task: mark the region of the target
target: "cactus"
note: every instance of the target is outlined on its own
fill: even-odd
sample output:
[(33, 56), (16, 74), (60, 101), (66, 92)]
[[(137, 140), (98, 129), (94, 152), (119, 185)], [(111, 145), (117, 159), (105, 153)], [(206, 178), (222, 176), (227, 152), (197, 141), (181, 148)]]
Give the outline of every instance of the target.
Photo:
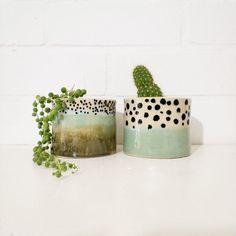
[(155, 84), (152, 76), (148, 69), (144, 66), (143, 65), (139, 65), (135, 67), (133, 73), (134, 82), (138, 90), (137, 93), (138, 97), (162, 97), (163, 95), (163, 94), (161, 90), (157, 84)]

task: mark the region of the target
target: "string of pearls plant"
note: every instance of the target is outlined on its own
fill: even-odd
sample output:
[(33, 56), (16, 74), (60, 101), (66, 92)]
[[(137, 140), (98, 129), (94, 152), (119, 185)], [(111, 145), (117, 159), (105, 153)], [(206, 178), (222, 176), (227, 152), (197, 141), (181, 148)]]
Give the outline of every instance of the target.
[(47, 168), (53, 168), (53, 175), (59, 178), (63, 175), (63, 172), (70, 170), (73, 174), (79, 169), (75, 164), (64, 161), (62, 161), (57, 157), (50, 152), (50, 146), (52, 142), (53, 137), (52, 132), (52, 126), (54, 121), (57, 117), (60, 110), (66, 109), (66, 105), (65, 100), (70, 100), (68, 101), (73, 102), (75, 98), (83, 97), (86, 93), (86, 90), (82, 89), (78, 89), (74, 90), (75, 89), (67, 90), (64, 86), (61, 90), (61, 94), (55, 94), (51, 92), (48, 95), (48, 97), (42, 96), (37, 95), (35, 100), (32, 105), (33, 105), (33, 111), (32, 115), (35, 119), (37, 126), (39, 130), (40, 139), (37, 144), (33, 149), (33, 160), (38, 166), (43, 165)]

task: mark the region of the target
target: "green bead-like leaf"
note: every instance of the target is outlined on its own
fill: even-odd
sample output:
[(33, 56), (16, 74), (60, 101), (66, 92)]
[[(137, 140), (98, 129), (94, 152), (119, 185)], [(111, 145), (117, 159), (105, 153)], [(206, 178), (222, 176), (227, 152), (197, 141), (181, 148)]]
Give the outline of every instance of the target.
[[(33, 111), (32, 115), (37, 116), (35, 120), (37, 124), (39, 130), (39, 134), (41, 137), (40, 141), (38, 141), (38, 145), (33, 149), (34, 154), (33, 161), (39, 165), (43, 165), (47, 168), (53, 168), (54, 170), (53, 175), (59, 178), (62, 176), (62, 172), (66, 172), (69, 168), (77, 170), (78, 169), (76, 165), (65, 162), (61, 162), (61, 160), (56, 157), (49, 152), (50, 148), (50, 144), (52, 143), (53, 138), (51, 130), (53, 122), (56, 118), (61, 119), (63, 115), (58, 112), (63, 109), (67, 109), (66, 100), (74, 101), (74, 98), (81, 97), (86, 94), (86, 90), (81, 89), (73, 90), (74, 89), (68, 90), (64, 87), (62, 87), (61, 90), (62, 93), (60, 95), (49, 92), (48, 97), (37, 95), (36, 99), (33, 103)], [(46, 107), (46, 103), (51, 103), (53, 108)], [(38, 112), (38, 104), (43, 109)]]
[(62, 93), (66, 93), (67, 91), (68, 90), (64, 87), (62, 87), (61, 90)]
[(37, 102), (35, 100), (32, 105), (34, 106), (32, 107), (37, 107)]

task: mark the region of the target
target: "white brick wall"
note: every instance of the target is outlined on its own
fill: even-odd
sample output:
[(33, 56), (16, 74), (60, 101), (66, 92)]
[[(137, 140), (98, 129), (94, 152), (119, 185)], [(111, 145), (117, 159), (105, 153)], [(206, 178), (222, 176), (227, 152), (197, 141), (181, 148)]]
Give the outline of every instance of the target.
[(41, 45), (44, 43), (43, 14), (43, 4), (39, 2), (22, 2), (18, 3), (17, 1), (7, 1), (1, 2), (0, 0), (0, 45)]
[(2, 86), (0, 86), (0, 94), (3, 95), (33, 95), (36, 93), (48, 93), (49, 90), (56, 90), (60, 89), (62, 84), (64, 84), (69, 88), (74, 85), (77, 86), (86, 87), (91, 94), (104, 95), (106, 84), (106, 56), (104, 53), (96, 52), (89, 52), (75, 48), (36, 47), (20, 47), (10, 48), (0, 47), (0, 75)]
[(99, 46), (122, 45), (132, 46), (139, 45), (176, 44), (180, 43), (180, 36), (179, 32), (180, 22), (180, 8), (170, 6), (162, 6), (159, 4), (145, 4), (124, 2), (120, 4), (111, 2), (109, 2), (102, 4), (98, 2), (88, 1), (82, 2), (54, 2), (48, 5), (47, 10), (48, 28), (47, 26), (48, 40), (51, 44), (58, 45), (95, 45)]
[[(108, 90), (112, 94), (117, 93), (124, 96), (134, 94), (135, 92), (135, 88), (131, 79), (132, 69), (136, 64), (140, 63), (147, 64), (166, 95), (184, 95), (188, 96), (195, 95), (217, 95), (236, 94), (236, 53), (219, 51), (209, 52), (200, 49), (196, 50), (189, 50), (182, 49), (176, 52), (159, 52), (155, 48), (150, 51), (138, 53), (138, 48), (132, 53), (113, 53), (110, 57), (111, 64), (110, 73), (110, 78)], [(129, 86), (124, 86), (125, 83)]]
[(201, 1), (195, 1), (190, 4), (189, 10), (185, 12), (186, 16), (186, 24), (188, 37), (190, 42), (202, 44), (236, 44), (236, 22), (235, 18), (236, 10), (236, 1), (214, 1), (205, 3)]
[(122, 122), (123, 98), (127, 96), (135, 96), (136, 91), (132, 81), (131, 75), (133, 67), (137, 64), (144, 64), (150, 68), (153, 74), (167, 96), (187, 96), (192, 98), (192, 143), (236, 143), (236, 0), (230, 0), (78, 0), (74, 1), (68, 0), (0, 0), (0, 144), (31, 144), (37, 140), (37, 131), (34, 127), (33, 120), (31, 116), (31, 103), (35, 94), (44, 94), (58, 89), (63, 86), (72, 87), (73, 85), (87, 88), (89, 96), (104, 96), (117, 98), (118, 142), (122, 143)]

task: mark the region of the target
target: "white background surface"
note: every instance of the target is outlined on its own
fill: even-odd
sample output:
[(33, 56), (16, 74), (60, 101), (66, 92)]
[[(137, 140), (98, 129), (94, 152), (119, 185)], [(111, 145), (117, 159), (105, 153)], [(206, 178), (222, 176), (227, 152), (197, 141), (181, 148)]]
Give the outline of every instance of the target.
[(7, 236), (122, 236), (236, 236), (236, 173), (235, 169), (236, 163), (236, 145), (208, 145), (196, 146), (192, 148), (193, 153), (191, 157), (169, 160), (160, 160), (130, 157), (123, 154), (120, 146), (117, 154), (98, 158), (74, 159), (81, 169), (76, 175), (63, 178), (59, 180), (51, 175), (51, 170), (36, 166), (30, 160), (32, 153), (32, 146), (25, 146), (1, 145), (0, 153), (0, 236)]
[(145, 64), (151, 71), (167, 96), (186, 96), (192, 98), (192, 144), (217, 144), (236, 143), (236, 12), (236, 0), (98, 0), (0, 0), (0, 130), (0, 144), (31, 144), (37, 141), (36, 129), (32, 129), (31, 104), (35, 94), (46, 94), (50, 91), (57, 91), (63, 86), (71, 87), (74, 85), (86, 88), (89, 96), (101, 96), (117, 98), (118, 104), (118, 143), (122, 143), (121, 113), (123, 109), (123, 97), (136, 95), (131, 75), (134, 66), (138, 64)]

